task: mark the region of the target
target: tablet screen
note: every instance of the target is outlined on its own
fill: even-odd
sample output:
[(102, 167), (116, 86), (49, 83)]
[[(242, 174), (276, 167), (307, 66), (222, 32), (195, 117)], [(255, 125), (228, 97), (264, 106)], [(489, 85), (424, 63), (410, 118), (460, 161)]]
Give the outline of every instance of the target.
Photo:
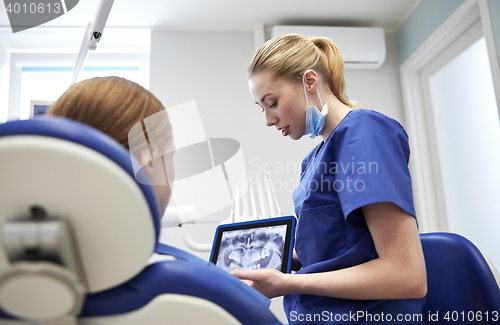
[(218, 266), (229, 272), (233, 270), (251, 270), (268, 268), (272, 268), (284, 272), (290, 272), (291, 258), (293, 247), (293, 239), (295, 227), (295, 219), (294, 216), (260, 220), (248, 222), (228, 224), (220, 226), (217, 229), (212, 250), (211, 261)]

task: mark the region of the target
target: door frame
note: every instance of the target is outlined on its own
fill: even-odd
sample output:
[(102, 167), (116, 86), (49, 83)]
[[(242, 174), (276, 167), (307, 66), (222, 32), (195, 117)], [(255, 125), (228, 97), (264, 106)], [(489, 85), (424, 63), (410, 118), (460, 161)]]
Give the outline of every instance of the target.
[(500, 102), (500, 73), (498, 55), (493, 30), (489, 0), (466, 0), (402, 65), (400, 71), (407, 131), (410, 137), (410, 144), (412, 152), (412, 161), (410, 167), (412, 172), (415, 207), (421, 232), (449, 231), (448, 219), (444, 199), (444, 188), (440, 171), (439, 155), (436, 154), (435, 133), (433, 117), (426, 102), (422, 85), (422, 71), (432, 63), (437, 56), (447, 49), (460, 37), (476, 24), (480, 22), (486, 42), (492, 74), (496, 98)]

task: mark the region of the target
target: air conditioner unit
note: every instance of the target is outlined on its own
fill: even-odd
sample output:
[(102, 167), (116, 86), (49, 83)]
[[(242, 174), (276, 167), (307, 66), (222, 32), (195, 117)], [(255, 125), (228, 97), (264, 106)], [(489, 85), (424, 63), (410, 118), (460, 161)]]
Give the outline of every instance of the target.
[(299, 34), (308, 37), (320, 36), (330, 39), (338, 46), (343, 56), (344, 64), (346, 69), (365, 70), (374, 70), (379, 69), (385, 60), (386, 54), (385, 38), (383, 28), (369, 27), (337, 27), (315, 26), (294, 26), (278, 25), (273, 27), (271, 33), (272, 37), (289, 34)]

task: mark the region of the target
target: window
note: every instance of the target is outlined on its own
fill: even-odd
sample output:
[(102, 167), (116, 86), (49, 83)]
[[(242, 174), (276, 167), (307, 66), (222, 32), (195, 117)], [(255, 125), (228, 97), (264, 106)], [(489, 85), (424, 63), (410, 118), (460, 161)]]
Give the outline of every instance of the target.
[[(8, 119), (29, 119), (32, 101), (55, 101), (66, 91), (70, 84), (74, 65), (77, 56), (73, 54), (11, 54), (11, 87), (9, 97), (9, 106)], [(80, 74), (78, 81), (95, 77), (106, 76), (118, 76), (134, 81), (146, 88), (149, 88), (149, 54), (112, 54), (90, 54), (83, 70)]]

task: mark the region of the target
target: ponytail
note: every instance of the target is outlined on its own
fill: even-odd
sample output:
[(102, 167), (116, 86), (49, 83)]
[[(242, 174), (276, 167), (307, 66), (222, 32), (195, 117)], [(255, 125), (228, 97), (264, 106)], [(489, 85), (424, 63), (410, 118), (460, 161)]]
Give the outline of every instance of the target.
[(358, 103), (349, 101), (349, 100), (346, 94), (346, 84), (344, 76), (344, 68), (343, 59), (340, 51), (336, 44), (327, 38), (319, 37), (314, 37), (309, 39), (322, 54), (323, 58), (322, 63), (324, 72), (322, 74), (326, 80), (329, 87), (333, 94), (343, 103), (348, 106), (353, 107), (358, 105)]

